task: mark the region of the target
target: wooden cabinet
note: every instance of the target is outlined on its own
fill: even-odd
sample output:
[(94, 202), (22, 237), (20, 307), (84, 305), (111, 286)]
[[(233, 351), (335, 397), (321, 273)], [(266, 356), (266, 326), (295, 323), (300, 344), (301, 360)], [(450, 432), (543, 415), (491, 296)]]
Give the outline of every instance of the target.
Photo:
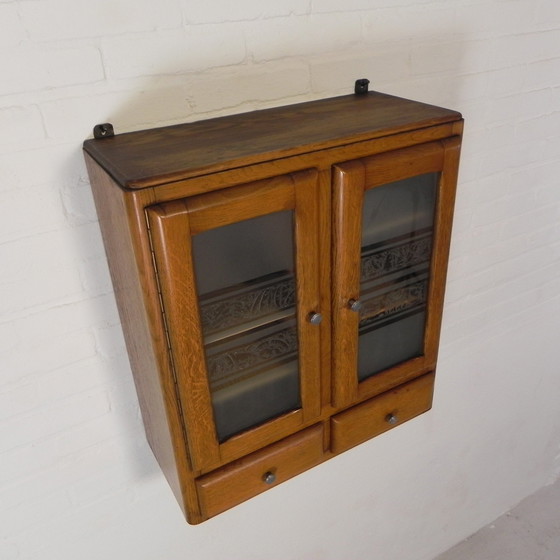
[(189, 522), (199, 523), (431, 408), (463, 119), (457, 112), (373, 92), (352, 95), (151, 130), (114, 135), (108, 125), (97, 126), (96, 138), (85, 142), (84, 149), (148, 440)]

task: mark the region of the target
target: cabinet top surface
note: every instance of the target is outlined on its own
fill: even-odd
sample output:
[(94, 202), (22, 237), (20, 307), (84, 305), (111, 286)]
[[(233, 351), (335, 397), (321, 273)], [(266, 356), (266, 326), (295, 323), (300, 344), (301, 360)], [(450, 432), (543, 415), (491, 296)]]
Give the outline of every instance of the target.
[(460, 120), (461, 116), (459, 112), (375, 92), (361, 95), (349, 95), (189, 123), (115, 135), (109, 138), (85, 140), (83, 149), (124, 188), (135, 189), (149, 187), (205, 174), (376, 138)]

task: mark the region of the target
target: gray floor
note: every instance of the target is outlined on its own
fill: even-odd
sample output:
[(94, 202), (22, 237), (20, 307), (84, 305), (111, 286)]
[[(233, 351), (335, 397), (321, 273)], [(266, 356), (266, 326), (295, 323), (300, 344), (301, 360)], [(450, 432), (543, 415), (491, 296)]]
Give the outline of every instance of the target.
[(555, 484), (545, 487), (523, 501), (515, 508), (475, 534), (433, 560), (560, 560), (560, 478)]

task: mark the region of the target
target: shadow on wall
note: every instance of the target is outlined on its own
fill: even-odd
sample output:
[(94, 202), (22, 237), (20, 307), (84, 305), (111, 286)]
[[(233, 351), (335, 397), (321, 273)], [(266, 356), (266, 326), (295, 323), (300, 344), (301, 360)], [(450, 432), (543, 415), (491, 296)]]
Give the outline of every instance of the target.
[[(150, 81), (138, 80), (138, 93), (108, 92), (90, 99), (82, 110), (90, 138), (95, 124), (111, 122), (117, 135), (125, 132), (198, 120), (206, 118), (352, 93), (355, 79), (365, 77), (371, 79), (370, 90), (377, 90), (444, 106), (461, 98), (455, 90), (455, 77), (461, 66), (462, 52), (456, 47), (444, 58), (445, 68), (439, 70), (433, 54), (445, 45), (433, 46), (437, 42), (432, 35), (429, 40), (411, 39), (387, 46), (372, 43), (370, 49), (356, 48), (331, 56), (319, 55), (303, 60), (266, 62), (210, 70), (194, 74), (168, 76)], [(149, 477), (160, 472), (148, 449), (139, 418), (138, 405), (124, 346), (92, 196), (81, 149), (77, 147), (71, 154), (65, 170), (72, 183), (64, 187), (65, 207), (71, 209), (77, 255), (85, 255), (90, 262), (84, 269), (83, 283), (90, 297), (94, 299), (91, 321), (96, 327), (98, 351), (103, 358), (107, 383), (115, 387), (115, 405), (113, 409), (117, 415), (128, 461), (138, 476)]]

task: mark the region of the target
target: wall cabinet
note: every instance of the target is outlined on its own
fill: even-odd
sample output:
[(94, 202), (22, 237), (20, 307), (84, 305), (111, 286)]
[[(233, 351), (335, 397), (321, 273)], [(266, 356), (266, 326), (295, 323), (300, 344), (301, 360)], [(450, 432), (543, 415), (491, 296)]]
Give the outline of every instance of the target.
[(108, 124), (97, 127), (96, 138), (85, 142), (84, 149), (148, 440), (189, 522), (199, 523), (431, 408), (463, 120), (458, 112), (374, 92), (368, 92), (169, 127), (115, 135)]

